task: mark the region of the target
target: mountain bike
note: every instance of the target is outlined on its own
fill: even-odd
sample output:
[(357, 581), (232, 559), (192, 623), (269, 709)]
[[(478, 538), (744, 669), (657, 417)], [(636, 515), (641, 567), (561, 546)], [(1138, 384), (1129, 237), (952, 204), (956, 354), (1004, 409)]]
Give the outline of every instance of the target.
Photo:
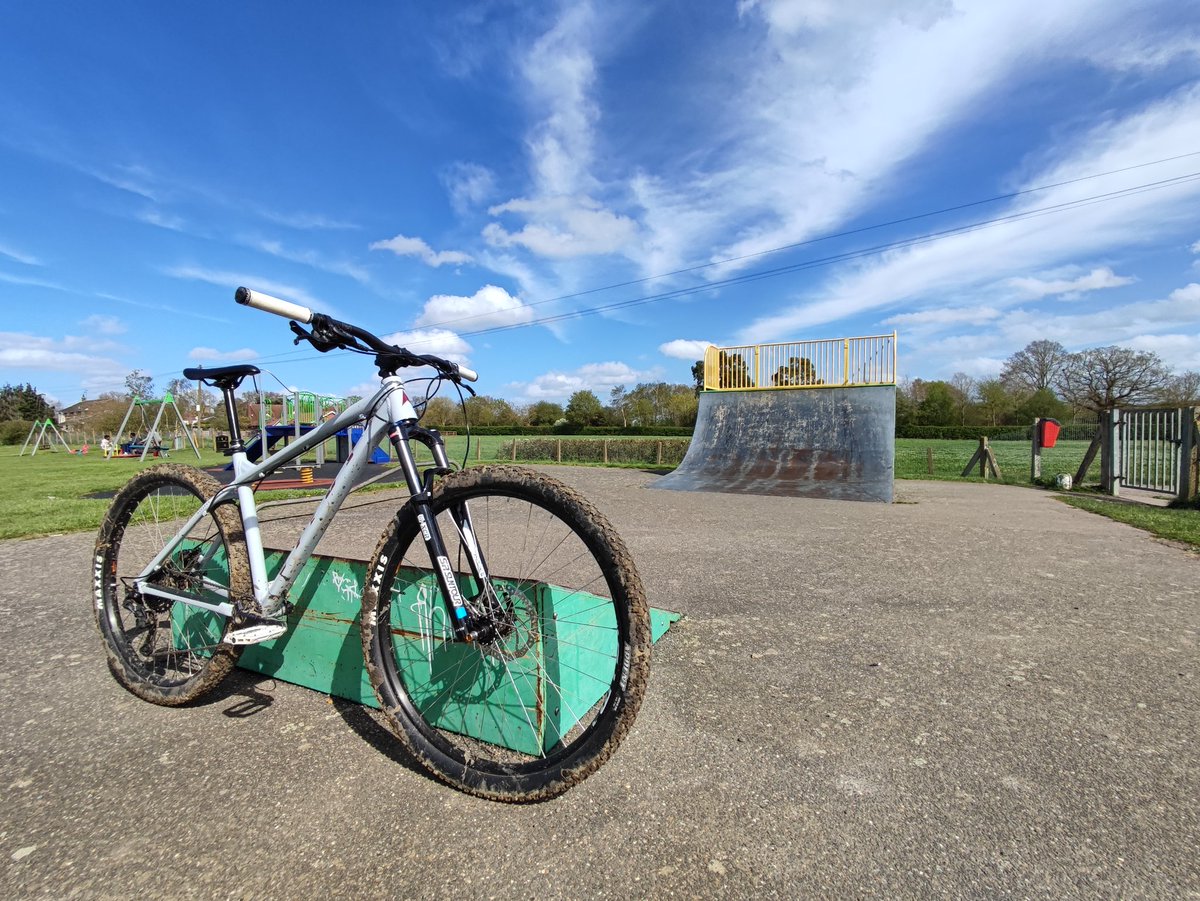
[[(232, 669), (245, 645), (278, 639), (289, 629), (289, 590), (383, 438), (391, 442), (410, 495), (385, 528), (366, 571), (360, 629), (366, 671), (388, 727), (426, 769), (461, 790), (495, 800), (532, 801), (556, 796), (593, 773), (609, 758), (632, 726), (647, 684), (651, 643), (648, 605), (634, 563), (618, 534), (598, 510), (571, 488), (537, 471), (508, 465), (453, 467), (437, 430), (424, 428), (399, 372), (408, 367), (431, 367), (435, 384), (450, 382), (461, 391), (478, 376), (464, 365), (390, 344), (362, 328), (260, 292), (238, 288), (236, 302), (288, 318), (296, 339), (324, 352), (342, 350), (373, 356), (381, 388), (258, 463), (250, 459), (238, 425), (234, 391), (260, 369), (249, 364), (184, 370), (184, 376), (220, 390), (229, 424), (233, 480), (228, 486), (190, 465), (164, 464), (141, 471), (116, 495), (101, 527), (94, 556), (94, 609), (112, 673), (134, 695), (159, 705), (185, 705), (211, 690)], [(261, 479), (354, 425), (362, 434), (274, 578), (268, 578), (254, 489)], [(415, 440), (430, 449), (433, 463), (418, 466), (411, 445)]]

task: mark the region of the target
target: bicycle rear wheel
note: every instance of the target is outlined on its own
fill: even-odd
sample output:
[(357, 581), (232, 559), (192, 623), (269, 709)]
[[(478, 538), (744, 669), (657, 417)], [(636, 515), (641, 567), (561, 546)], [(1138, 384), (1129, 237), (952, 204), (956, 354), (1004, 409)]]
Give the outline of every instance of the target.
[[(207, 692), (225, 676), (237, 660), (241, 649), (222, 642), (230, 623), (231, 615), (139, 592), (133, 581), (208, 498), (221, 488), (214, 478), (187, 465), (163, 464), (143, 471), (130, 480), (114, 499), (102, 525), (94, 556), (94, 610), (112, 674), (132, 693), (154, 703), (169, 706), (185, 704)], [(221, 506), (201, 519), (151, 577), (153, 585), (191, 595), (217, 607), (251, 595), (249, 566), (240, 519), (232, 506)]]
[[(568, 487), (535, 471), (492, 465), (460, 472), (443, 480), (434, 490), (431, 502), (459, 588), (473, 613), (485, 612), (492, 627), (490, 637), (471, 643), (456, 641), (413, 507), (406, 506), (384, 534), (370, 567), (363, 616), (364, 655), (375, 692), (393, 732), (433, 774), (466, 792), (497, 800), (533, 802), (558, 795), (594, 772), (611, 756), (632, 725), (647, 684), (651, 643), (648, 607), (637, 572), (619, 536), (596, 509)], [(470, 510), (476, 540), (490, 571), (491, 593), (476, 583), (467, 564), (465, 543), (451, 513), (465, 506)]]

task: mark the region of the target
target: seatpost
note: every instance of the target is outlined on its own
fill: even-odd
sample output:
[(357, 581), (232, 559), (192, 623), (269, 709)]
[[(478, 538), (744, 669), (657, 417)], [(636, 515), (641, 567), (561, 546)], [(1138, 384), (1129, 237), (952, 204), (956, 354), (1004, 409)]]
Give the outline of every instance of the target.
[(236, 452), (244, 450), (236, 408), (236, 402), (234, 396), (234, 388), (230, 386), (223, 389), (224, 401), (231, 439), (229, 447), (225, 452), (226, 455), (231, 455)]

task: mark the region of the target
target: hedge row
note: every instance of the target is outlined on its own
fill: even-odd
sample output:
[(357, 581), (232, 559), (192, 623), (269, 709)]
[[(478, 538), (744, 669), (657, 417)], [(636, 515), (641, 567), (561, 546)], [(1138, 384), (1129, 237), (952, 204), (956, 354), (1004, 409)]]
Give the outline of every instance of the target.
[(498, 458), (529, 462), (603, 463), (624, 464), (678, 466), (685, 454), (691, 440), (682, 438), (669, 438), (658, 440), (637, 438), (607, 441), (602, 438), (534, 438), (504, 442), (497, 453)]
[[(536, 436), (563, 435), (691, 437), (693, 431), (693, 427), (653, 426), (631, 426), (627, 427), (607, 426), (589, 426), (583, 427), (567, 424), (555, 426), (531, 426), (509, 425), (472, 426), (470, 430), (473, 435), (482, 436)], [(465, 434), (465, 427), (448, 425), (438, 430), (445, 434), (454, 433)]]

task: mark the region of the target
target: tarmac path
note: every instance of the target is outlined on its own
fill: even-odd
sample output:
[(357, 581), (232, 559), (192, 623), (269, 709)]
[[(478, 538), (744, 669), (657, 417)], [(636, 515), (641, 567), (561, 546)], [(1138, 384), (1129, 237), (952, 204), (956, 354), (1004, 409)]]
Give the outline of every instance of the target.
[[(107, 672), (90, 608), (90, 533), (0, 543), (0, 898), (613, 897), (1200, 897), (1200, 765), (1197, 634), (1200, 629), (1200, 555), (1058, 502), (1048, 492), (965, 483), (898, 482), (895, 505), (648, 490), (655, 477), (638, 471), (544, 467), (590, 496), (621, 531), (639, 564), (651, 603), (686, 615), (655, 648), (651, 685), (637, 725), (614, 759), (581, 786), (544, 805), (508, 806), (466, 797), (412, 769), (367, 709), (240, 671), (200, 705), (173, 711), (141, 702), (121, 689)], [(322, 552), (366, 557), (398, 500), (393, 494), (355, 496)], [(302, 524), (292, 519), (270, 527), (281, 541)]]

